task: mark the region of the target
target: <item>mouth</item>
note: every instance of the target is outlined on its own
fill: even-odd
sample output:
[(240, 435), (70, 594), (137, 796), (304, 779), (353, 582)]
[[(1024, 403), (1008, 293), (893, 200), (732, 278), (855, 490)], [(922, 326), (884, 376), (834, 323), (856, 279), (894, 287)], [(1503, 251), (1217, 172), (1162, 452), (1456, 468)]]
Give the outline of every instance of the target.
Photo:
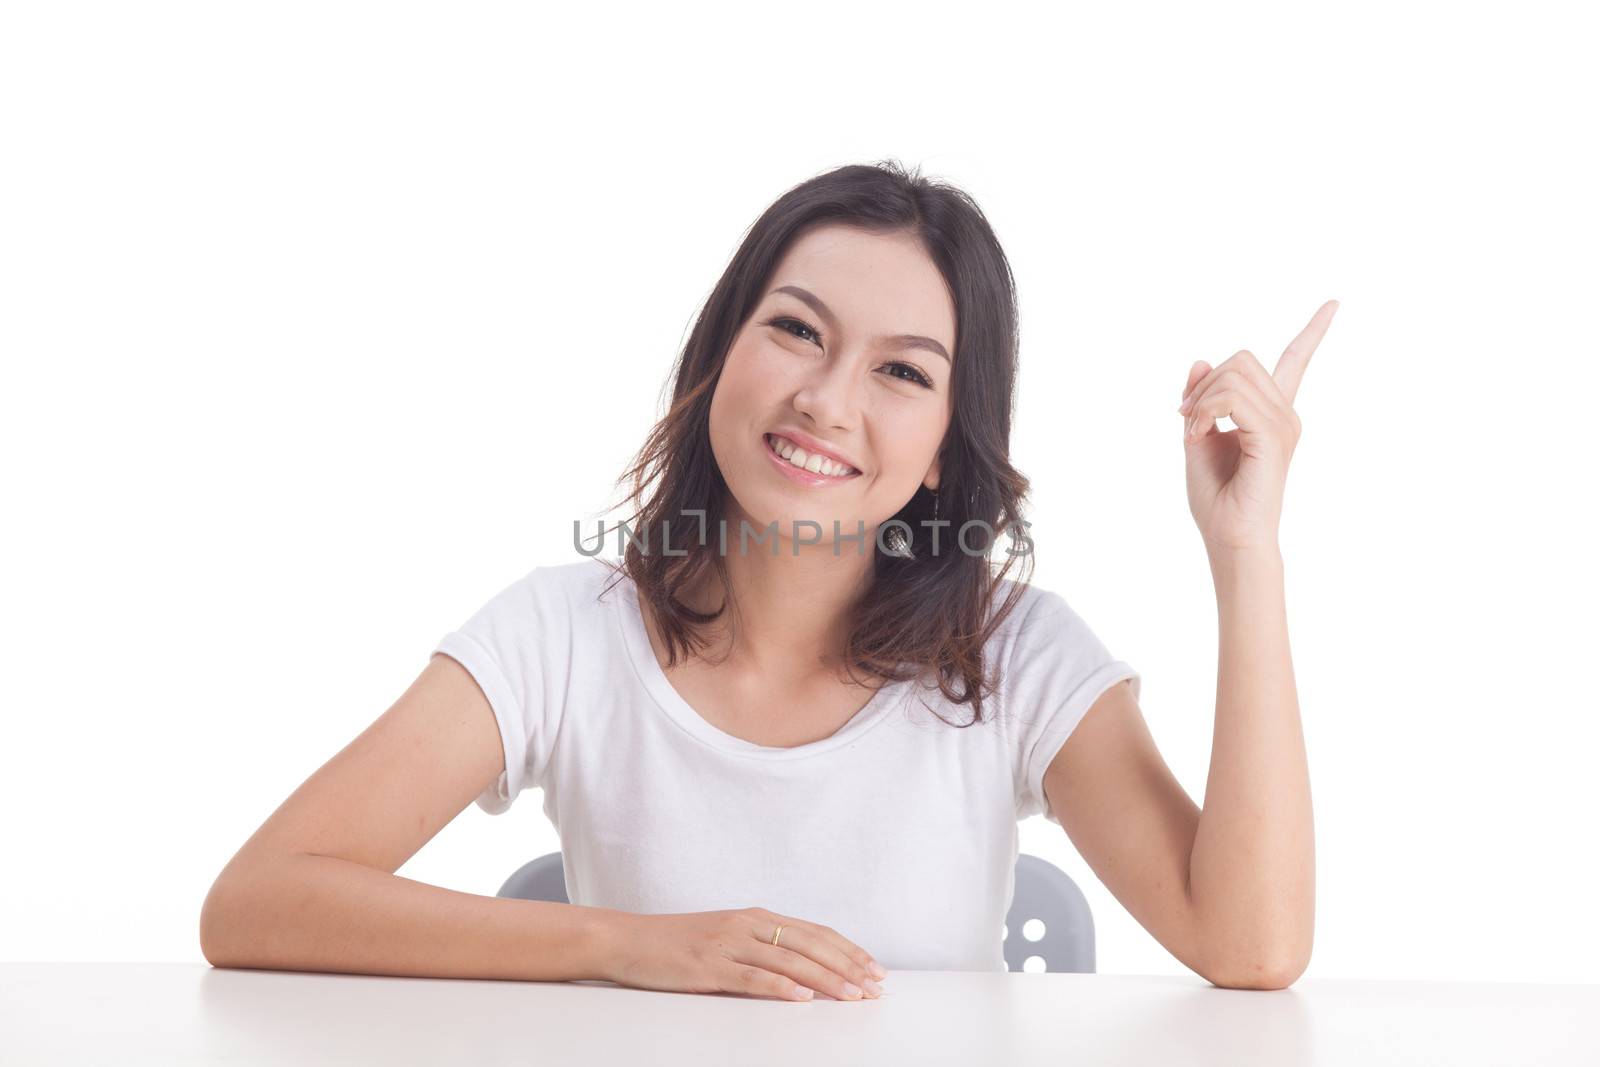
[(801, 484), (816, 486), (837, 485), (861, 475), (860, 471), (831, 460), (819, 458), (805, 452), (792, 442), (780, 436), (768, 433), (763, 435), (764, 449), (769, 458), (783, 473)]

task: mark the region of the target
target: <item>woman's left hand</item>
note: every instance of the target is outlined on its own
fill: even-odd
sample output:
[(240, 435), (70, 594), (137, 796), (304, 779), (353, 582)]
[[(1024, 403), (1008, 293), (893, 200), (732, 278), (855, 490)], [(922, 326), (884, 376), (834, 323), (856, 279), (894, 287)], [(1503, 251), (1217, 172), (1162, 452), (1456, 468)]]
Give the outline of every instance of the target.
[[(1292, 407), (1303, 373), (1339, 305), (1332, 299), (1320, 307), (1300, 334), (1289, 344), (1270, 375), (1249, 351), (1242, 350), (1214, 368), (1202, 360), (1191, 368), (1180, 411), (1185, 417), (1186, 482), (1190, 508), (1209, 553), (1277, 548), (1278, 528), (1288, 464), (1300, 435), (1300, 420)], [(1228, 416), (1238, 429), (1223, 432), (1216, 428), (1215, 419)]]

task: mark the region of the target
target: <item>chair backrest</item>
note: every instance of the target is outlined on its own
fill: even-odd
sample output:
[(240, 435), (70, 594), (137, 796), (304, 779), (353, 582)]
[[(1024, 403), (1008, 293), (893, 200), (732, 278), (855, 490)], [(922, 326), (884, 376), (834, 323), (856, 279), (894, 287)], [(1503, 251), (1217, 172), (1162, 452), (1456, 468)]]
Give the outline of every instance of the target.
[(508, 878), (497, 893), (497, 897), (570, 903), (566, 889), (562, 854), (558, 851), (541, 856), (523, 865)]
[[(1009, 971), (1024, 971), (1026, 959), (1040, 957), (1049, 972), (1093, 973), (1095, 969), (1095, 939), (1092, 915), (1087, 900), (1071, 877), (1054, 865), (1036, 856), (1021, 853), (1017, 859), (1014, 897), (1007, 916), (1003, 942), (1004, 957)], [(498, 897), (569, 903), (561, 852), (553, 852), (529, 861), (512, 874), (497, 892)], [(1037, 920), (1043, 930), (1028, 930), (1027, 923)], [(1029, 939), (1028, 933), (1040, 933), (1038, 939)]]
[[(1008, 971), (1025, 971), (1025, 961), (1032, 957), (1042, 958), (1047, 972), (1094, 973), (1096, 964), (1094, 923), (1088, 902), (1081, 890), (1067, 873), (1042, 858), (1020, 853), (1017, 859), (1014, 895), (1007, 916), (1003, 949)], [(1027, 924), (1032, 921), (1040, 922), (1041, 928), (1030, 929)], [(1038, 933), (1038, 940), (1029, 940), (1029, 933)]]

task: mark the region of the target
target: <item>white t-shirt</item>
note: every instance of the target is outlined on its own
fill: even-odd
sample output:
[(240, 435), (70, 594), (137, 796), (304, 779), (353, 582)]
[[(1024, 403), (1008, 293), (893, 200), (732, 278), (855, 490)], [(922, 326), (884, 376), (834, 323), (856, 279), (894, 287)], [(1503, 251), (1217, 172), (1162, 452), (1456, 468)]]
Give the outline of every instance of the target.
[(931, 683), (886, 684), (842, 729), (822, 740), (790, 748), (760, 746), (734, 737), (706, 721), (673, 688), (651, 648), (633, 581), (624, 574), (600, 597), (616, 573), (602, 558), (537, 568), (499, 593), (436, 646), (473, 674), (493, 709), (504, 746), (505, 771), (475, 802), (490, 815), (505, 812), (523, 788), (541, 787), (544, 811), (559, 833), (570, 902), (650, 914), (758, 907), (833, 927), (891, 969), (1005, 971), (1001, 932), (1012, 900), (1019, 819), (1040, 813), (1060, 825), (1047, 806), (1041, 779), (1054, 756), (1099, 694), (1125, 678), (1138, 696), (1139, 674), (1110, 653), (1060, 595), (1031, 586), (985, 648), (1005, 672), (981, 723), (969, 726), (972, 705), (951, 705)]

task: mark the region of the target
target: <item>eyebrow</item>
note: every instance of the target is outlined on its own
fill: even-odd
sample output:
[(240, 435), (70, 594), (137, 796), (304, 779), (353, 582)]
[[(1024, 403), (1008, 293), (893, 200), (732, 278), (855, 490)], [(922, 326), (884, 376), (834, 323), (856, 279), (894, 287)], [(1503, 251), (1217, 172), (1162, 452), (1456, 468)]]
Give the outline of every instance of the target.
[[(877, 342), (885, 342), (899, 348), (922, 348), (943, 357), (947, 363), (954, 363), (943, 345), (936, 340), (922, 335), (908, 334), (877, 337)], [(816, 313), (834, 326), (838, 326), (838, 319), (822, 300), (807, 290), (796, 285), (785, 285), (774, 289), (770, 295), (781, 293), (791, 295), (805, 303)]]

